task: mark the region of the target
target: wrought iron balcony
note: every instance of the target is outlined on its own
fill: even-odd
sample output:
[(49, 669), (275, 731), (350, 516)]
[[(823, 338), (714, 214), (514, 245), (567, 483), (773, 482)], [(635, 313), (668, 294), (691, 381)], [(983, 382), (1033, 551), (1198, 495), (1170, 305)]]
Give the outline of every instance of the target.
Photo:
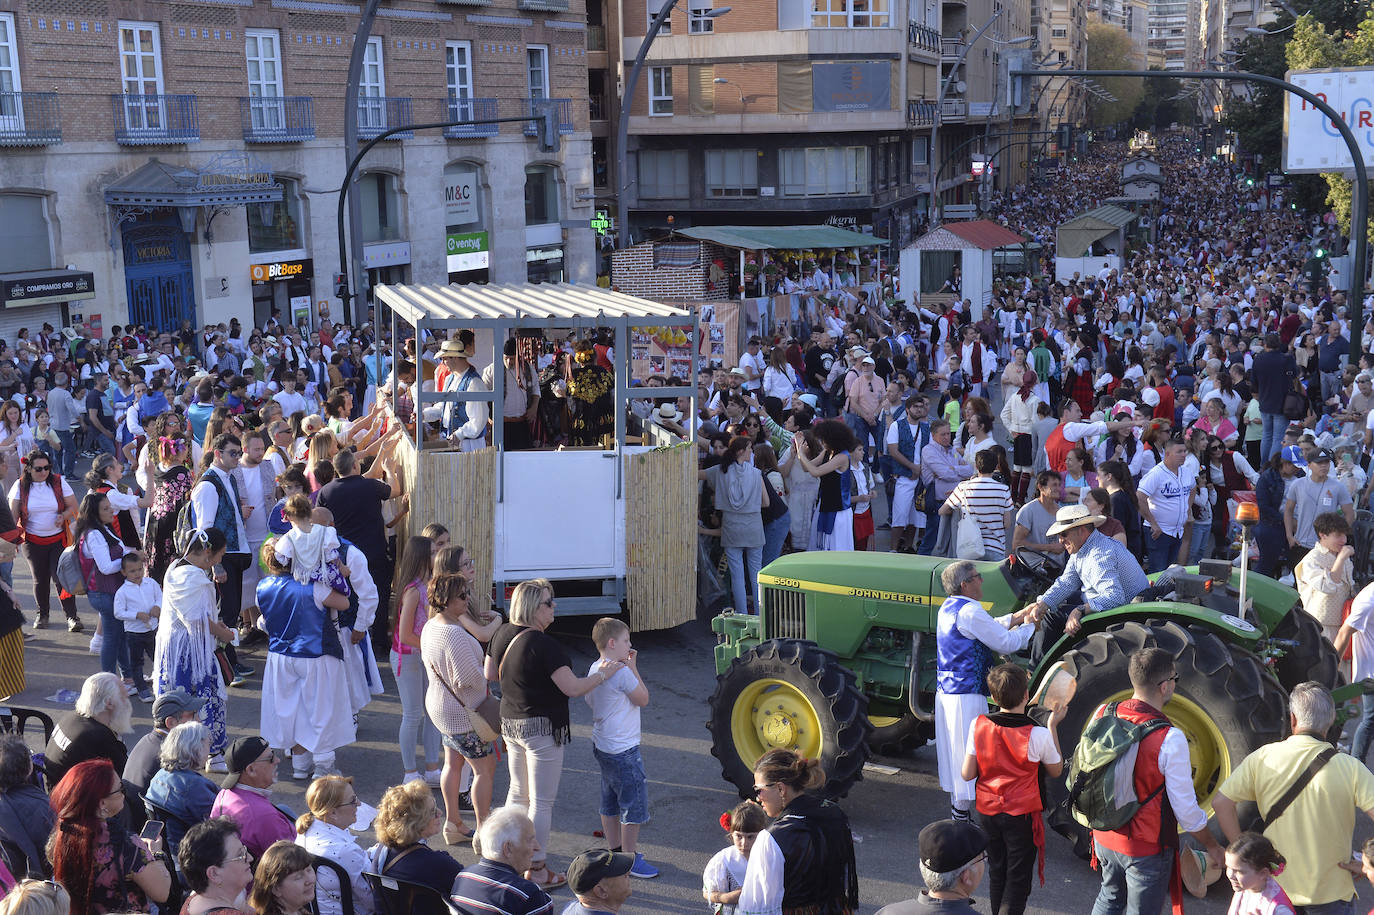
[[(447, 104), (448, 120), (464, 120), (493, 118), (498, 117), (498, 104), (495, 98), (454, 98), (450, 97)], [(499, 123), (455, 126), (444, 128), (445, 137), (456, 139), (495, 136), (499, 133)]]
[(241, 115), (245, 142), (256, 143), (274, 143), (301, 142), (314, 139), (316, 134), (313, 112), (313, 99), (307, 96), (301, 97), (240, 97)]
[(604, 26), (600, 25), (589, 25), (587, 29), (587, 51), (607, 51), (606, 36), (606, 30)]
[(954, 38), (942, 37), (940, 44), (940, 51), (942, 60), (957, 60), (965, 48), (965, 42), (959, 38)]
[(967, 117), (968, 109), (967, 103), (961, 99), (945, 99), (942, 104), (940, 115), (942, 122), (962, 121)]
[(937, 30), (914, 22), (909, 22), (908, 40), (910, 45), (929, 52), (939, 53), (941, 46), (941, 36)]
[[(407, 97), (360, 96), (358, 100), (358, 136), (365, 140), (371, 139), (388, 130), (407, 124), (414, 123), (412, 111), (412, 99)], [(413, 137), (413, 132), (406, 131), (392, 135), (389, 139), (404, 139)]]
[(54, 92), (0, 92), (0, 146), (40, 146), (60, 143), (62, 139), (58, 95)]
[[(547, 99), (527, 99), (525, 113), (532, 118), (540, 118), (544, 110), (551, 107), (556, 110), (560, 134), (569, 134), (573, 132), (571, 98), (549, 98)], [(538, 130), (536, 123), (531, 122), (526, 124), (524, 132), (529, 136), (537, 136)]]
[(602, 121), (607, 119), (607, 111), (608, 109), (606, 96), (599, 94), (593, 94), (589, 96), (589, 105), (590, 119), (594, 121)]
[(198, 117), (197, 97), (189, 94), (115, 94), (111, 95), (117, 143), (128, 145), (149, 145), (194, 143), (200, 140)]
[(920, 99), (907, 100), (907, 122), (910, 127), (932, 127), (935, 122), (936, 103), (932, 100)]

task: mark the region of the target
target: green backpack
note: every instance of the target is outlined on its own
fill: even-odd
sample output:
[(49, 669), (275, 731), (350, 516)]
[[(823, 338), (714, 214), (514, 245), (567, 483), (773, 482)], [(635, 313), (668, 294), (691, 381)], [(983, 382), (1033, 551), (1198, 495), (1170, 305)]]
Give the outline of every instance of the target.
[(1088, 829), (1107, 831), (1117, 830), (1129, 822), (1140, 808), (1151, 801), (1164, 787), (1163, 783), (1143, 800), (1138, 797), (1134, 787), (1134, 772), (1140, 743), (1153, 732), (1172, 726), (1167, 719), (1161, 718), (1137, 725), (1116, 715), (1117, 703), (1112, 703), (1084, 731), (1071, 760), (1068, 780), (1069, 792), (1066, 804), (1073, 818)]

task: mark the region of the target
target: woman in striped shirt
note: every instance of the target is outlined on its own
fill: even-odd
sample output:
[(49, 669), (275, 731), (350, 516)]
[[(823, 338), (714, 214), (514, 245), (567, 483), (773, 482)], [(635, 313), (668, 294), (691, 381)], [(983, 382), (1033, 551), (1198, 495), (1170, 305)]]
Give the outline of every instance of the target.
[(976, 475), (959, 483), (951, 493), (939, 510), (941, 515), (951, 515), (956, 508), (976, 521), (982, 531), (984, 547), (983, 560), (1000, 561), (1007, 555), (1007, 531), (1011, 523), (1013, 507), (1009, 486), (993, 477), (998, 469), (998, 458), (995, 452), (984, 450), (977, 453), (974, 460)]

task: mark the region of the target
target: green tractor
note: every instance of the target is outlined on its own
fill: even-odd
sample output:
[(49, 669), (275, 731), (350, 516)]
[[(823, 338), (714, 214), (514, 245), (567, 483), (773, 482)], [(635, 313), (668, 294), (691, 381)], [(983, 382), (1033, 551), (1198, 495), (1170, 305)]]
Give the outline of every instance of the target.
[[(725, 613), (715, 618), (717, 687), (710, 701), (709, 731), (725, 777), (745, 795), (753, 788), (752, 764), (770, 748), (785, 747), (823, 762), (830, 796), (844, 796), (860, 777), (871, 754), (894, 754), (933, 737), (937, 610), (945, 598), (940, 573), (952, 559), (869, 552), (805, 552), (780, 557), (759, 574), (762, 613), (756, 617)], [(1130, 696), (1126, 657), (1137, 648), (1156, 645), (1173, 653), (1181, 681), (1165, 712), (1187, 734), (1197, 795), (1206, 800), (1248, 752), (1286, 735), (1288, 689), (1310, 679), (1334, 688), (1341, 684), (1337, 657), (1314, 620), (1300, 608), (1297, 591), (1252, 572), (1245, 583), (1247, 612), (1239, 612), (1241, 574), (1226, 562), (1205, 560), (1196, 570), (1162, 576), (1136, 602), (1085, 618), (1080, 631), (1053, 644), (1032, 671), (1032, 696), (1054, 689), (1071, 695), (1059, 737), (1067, 759), (1093, 711), (1102, 703)], [(1015, 611), (1041, 594), (1058, 575), (1058, 558), (1024, 549), (1002, 563), (976, 562), (984, 577), (984, 604), (994, 616)]]

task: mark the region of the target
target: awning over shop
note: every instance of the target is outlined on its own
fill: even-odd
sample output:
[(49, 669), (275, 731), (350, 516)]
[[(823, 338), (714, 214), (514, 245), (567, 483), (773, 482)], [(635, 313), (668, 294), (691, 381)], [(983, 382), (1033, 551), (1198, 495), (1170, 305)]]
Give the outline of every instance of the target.
[(165, 163), (154, 158), (142, 167), (107, 186), (103, 192), (106, 205), (117, 207), (220, 207), (280, 201), (283, 195), (282, 186), (274, 180), (271, 170), (247, 153), (225, 153), (196, 168)]
[(693, 239), (715, 243), (724, 247), (750, 251), (875, 247), (887, 244), (886, 240), (866, 234), (824, 225), (766, 227), (744, 226), (703, 226), (678, 229), (673, 234)]
[(1056, 234), (1056, 254), (1060, 257), (1075, 258), (1085, 256), (1093, 243), (1109, 236), (1122, 229), (1136, 219), (1135, 214), (1114, 205), (1105, 205), (1079, 215), (1060, 225)]
[(563, 284), (529, 284), (511, 285), (468, 284), (447, 286), (429, 285), (378, 285), (373, 294), (393, 310), (399, 318), (414, 325), (421, 321), (434, 328), (525, 327), (586, 327), (623, 321), (633, 324), (691, 325), (696, 319), (692, 311), (590, 286)]
[(54, 269), (0, 274), (0, 307), (9, 308), (39, 305), (95, 298), (95, 288), (92, 273), (78, 270)]

